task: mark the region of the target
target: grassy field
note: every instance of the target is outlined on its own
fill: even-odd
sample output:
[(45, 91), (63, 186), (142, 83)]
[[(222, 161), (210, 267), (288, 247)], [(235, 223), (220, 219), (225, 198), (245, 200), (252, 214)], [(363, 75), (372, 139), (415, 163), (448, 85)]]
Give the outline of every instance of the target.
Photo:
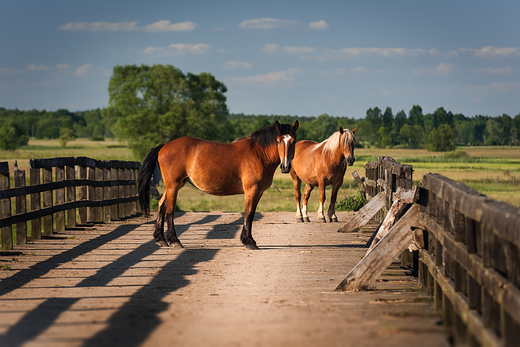
[[(465, 151), (470, 157), (458, 160), (445, 158), (443, 153), (429, 152), (425, 150), (393, 149), (355, 149), (356, 161), (353, 167), (348, 168), (343, 185), (339, 192), (338, 199), (355, 194), (358, 189), (351, 174), (355, 170), (360, 176), (364, 176), (364, 166), (367, 161), (375, 161), (380, 156), (391, 156), (400, 163), (414, 165), (413, 181), (421, 181), (424, 174), (431, 172), (439, 173), (457, 181), (461, 181), (494, 199), (505, 201), (520, 208), (520, 147), (464, 147), (459, 149)], [(85, 139), (79, 139), (69, 142), (66, 148), (60, 147), (57, 140), (39, 140), (31, 139), (28, 145), (12, 152), (0, 151), (0, 161), (8, 161), (12, 169), (14, 160), (18, 161), (19, 168), (27, 171), (29, 167), (29, 159), (77, 156), (84, 156), (101, 160), (134, 160), (130, 151), (125, 144), (111, 140), (95, 142)], [(188, 185), (180, 191), (178, 201), (180, 209), (191, 211), (243, 211), (243, 196), (217, 197), (203, 193)], [(264, 194), (258, 206), (258, 211), (295, 211), (294, 192), (289, 174), (281, 174), (279, 169), (275, 175), (273, 185)], [(318, 188), (313, 191), (309, 204), (310, 215), (314, 216), (318, 206)], [(330, 198), (330, 186), (327, 190), (327, 198)]]

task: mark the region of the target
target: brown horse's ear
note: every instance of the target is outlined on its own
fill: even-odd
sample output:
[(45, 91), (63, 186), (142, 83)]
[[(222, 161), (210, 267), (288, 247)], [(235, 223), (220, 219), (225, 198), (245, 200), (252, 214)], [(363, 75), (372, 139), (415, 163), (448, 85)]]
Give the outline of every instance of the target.
[(341, 126), (339, 126), (339, 130), (340, 134), (343, 134), (344, 130)]
[(293, 124), (292, 126), (295, 132), (296, 130), (297, 132), (297, 130), (299, 127), (299, 122), (297, 119)]
[(280, 132), (281, 134), (281, 126), (279, 122), (278, 121), (277, 119), (274, 124), (275, 128), (279, 134)]
[(357, 129), (357, 125), (352, 131), (352, 133), (355, 133)]

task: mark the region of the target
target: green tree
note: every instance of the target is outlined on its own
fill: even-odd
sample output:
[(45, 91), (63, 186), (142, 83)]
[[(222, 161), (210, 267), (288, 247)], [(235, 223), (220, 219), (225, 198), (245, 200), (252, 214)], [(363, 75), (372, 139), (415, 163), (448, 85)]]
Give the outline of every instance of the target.
[(424, 139), (424, 132), (422, 126), (417, 125), (404, 124), (400, 131), (399, 137), (400, 143), (410, 148), (419, 148), (423, 145)]
[(74, 130), (72, 128), (68, 128), (64, 127), (60, 129), (60, 135), (58, 139), (58, 141), (61, 147), (65, 148), (67, 144), (67, 142), (74, 140), (76, 138)]
[(438, 128), (434, 128), (428, 135), (428, 151), (451, 151), (455, 150), (456, 146), (455, 141), (455, 132), (452, 127), (447, 124), (442, 124)]
[(28, 143), (29, 137), (24, 133), (24, 129), (15, 123), (11, 121), (6, 121), (0, 128), (0, 149), (7, 150), (14, 150)]
[(107, 122), (116, 124), (116, 135), (121, 139), (127, 139), (130, 147), (135, 157), (142, 160), (150, 149), (161, 143), (165, 143), (181, 136), (193, 136), (216, 141), (228, 141), (232, 139), (232, 129), (227, 117), (228, 111), (224, 94), (227, 90), (226, 86), (208, 73), (193, 74), (189, 73), (185, 75), (178, 69), (170, 65), (158, 65), (151, 66), (143, 65), (139, 66), (133, 65), (115, 66), (109, 85), (109, 109), (101, 113), (108, 118)]

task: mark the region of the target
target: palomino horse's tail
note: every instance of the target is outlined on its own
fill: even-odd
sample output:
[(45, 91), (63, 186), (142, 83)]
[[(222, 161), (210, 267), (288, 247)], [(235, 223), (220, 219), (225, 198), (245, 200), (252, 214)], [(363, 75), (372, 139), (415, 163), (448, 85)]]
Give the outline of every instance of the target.
[(147, 156), (144, 160), (138, 172), (138, 192), (139, 202), (141, 209), (146, 217), (148, 217), (150, 213), (150, 181), (155, 170), (157, 164), (158, 154), (163, 145), (162, 144), (151, 150)]

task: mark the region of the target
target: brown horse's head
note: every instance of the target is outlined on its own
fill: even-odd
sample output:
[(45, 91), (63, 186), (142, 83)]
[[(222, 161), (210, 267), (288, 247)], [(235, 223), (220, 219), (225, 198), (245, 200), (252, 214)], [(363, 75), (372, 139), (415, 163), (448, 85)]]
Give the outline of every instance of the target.
[(274, 125), (277, 132), (277, 136), (276, 141), (278, 148), (278, 152), (280, 160), (280, 167), (282, 173), (289, 173), (291, 169), (291, 162), (294, 157), (295, 149), (296, 137), (295, 133), (299, 126), (298, 120), (296, 120), (292, 126), (288, 124), (280, 124), (277, 120)]
[(339, 125), (339, 130), (341, 138), (340, 144), (342, 144), (343, 152), (346, 162), (347, 166), (352, 166), (355, 161), (354, 151), (356, 142), (354, 134), (357, 129), (357, 125), (354, 130), (344, 129)]

